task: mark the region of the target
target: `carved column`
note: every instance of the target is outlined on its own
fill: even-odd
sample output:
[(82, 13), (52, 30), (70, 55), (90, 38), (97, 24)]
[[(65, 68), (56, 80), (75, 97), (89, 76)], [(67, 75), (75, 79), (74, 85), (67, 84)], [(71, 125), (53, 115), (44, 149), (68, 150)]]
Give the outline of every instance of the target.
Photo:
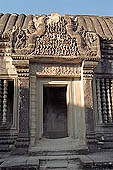
[(113, 78), (111, 81), (111, 99), (112, 107), (111, 105), (112, 115), (112, 121), (113, 119)]
[(2, 80), (0, 80), (0, 121), (2, 121), (2, 94), (3, 96), (2, 91)]
[(105, 86), (105, 79), (103, 78), (102, 77), (101, 82), (102, 96), (102, 101), (103, 115), (103, 122), (106, 123), (108, 122), (107, 109), (106, 103), (106, 99)]
[(4, 125), (7, 121), (7, 101), (8, 87), (8, 81), (7, 80), (3, 80), (3, 117), (2, 122)]
[(98, 123), (101, 123), (99, 124), (103, 123), (102, 116), (102, 111), (101, 100), (100, 87), (100, 79), (97, 79), (96, 83), (97, 87), (96, 85), (97, 91), (97, 106), (98, 110), (97, 108), (98, 112)]
[(106, 86), (107, 96), (107, 100), (108, 114), (108, 123), (112, 123), (112, 116), (111, 109), (111, 105), (110, 92), (110, 80), (108, 79), (106, 79)]

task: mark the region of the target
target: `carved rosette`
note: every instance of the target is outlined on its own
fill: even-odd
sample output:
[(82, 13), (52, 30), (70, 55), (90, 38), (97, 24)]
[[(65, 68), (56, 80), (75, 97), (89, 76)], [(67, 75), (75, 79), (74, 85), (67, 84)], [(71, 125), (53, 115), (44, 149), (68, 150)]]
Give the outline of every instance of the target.
[(36, 55), (67, 56), (83, 56), (88, 57), (86, 56), (91, 56), (95, 57), (100, 55), (100, 45), (99, 38), (95, 33), (91, 32), (87, 32), (81, 27), (79, 27), (78, 19), (67, 15), (63, 16), (60, 15), (56, 13), (53, 13), (49, 16), (44, 15), (40, 16), (34, 16), (29, 22), (28, 26), (26, 30), (22, 30), (22, 28), (15, 28), (12, 32), (12, 36), (11, 40), (12, 44), (12, 52), (15, 54), (27, 55), (26, 54), (32, 55)]

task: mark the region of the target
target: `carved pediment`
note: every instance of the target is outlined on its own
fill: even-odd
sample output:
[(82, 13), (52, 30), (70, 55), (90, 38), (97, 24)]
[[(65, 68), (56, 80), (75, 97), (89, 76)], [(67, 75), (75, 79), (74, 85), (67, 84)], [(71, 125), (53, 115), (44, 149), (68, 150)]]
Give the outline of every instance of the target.
[(100, 56), (100, 45), (99, 38), (96, 33), (90, 32), (85, 31), (82, 27), (79, 27), (78, 19), (67, 15), (63, 16), (60, 15), (55, 13), (53, 13), (49, 16), (44, 15), (40, 16), (34, 16), (29, 22), (27, 29), (24, 30), (20, 28), (15, 28), (12, 32), (11, 43), (12, 41), (12, 51), (14, 54), (25, 55), (27, 54), (32, 55), (40, 55), (59, 56), (86, 56), (84, 57), (91, 56), (95, 58), (95, 57)]

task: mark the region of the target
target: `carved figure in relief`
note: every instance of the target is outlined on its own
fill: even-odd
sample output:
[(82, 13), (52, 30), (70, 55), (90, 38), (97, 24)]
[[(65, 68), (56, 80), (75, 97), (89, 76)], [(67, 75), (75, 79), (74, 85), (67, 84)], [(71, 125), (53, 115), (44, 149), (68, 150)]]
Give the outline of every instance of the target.
[(76, 38), (77, 40), (77, 45), (80, 50), (82, 49), (82, 46), (83, 42), (82, 44), (83, 39), (79, 32), (77, 30), (78, 24), (77, 17), (75, 21), (77, 22), (75, 22), (76, 24), (76, 28), (75, 26), (76, 30), (75, 32), (74, 30), (72, 20), (70, 16), (69, 15), (65, 15), (64, 18), (67, 22), (66, 29), (67, 27), (67, 32), (71, 37), (72, 38)]
[(61, 15), (54, 13), (52, 13), (47, 19), (46, 30), (45, 34), (41, 37), (37, 39), (36, 44), (36, 48), (33, 54), (42, 55), (46, 55), (63, 56), (75, 56), (79, 55), (79, 52), (77, 48), (77, 44), (76, 39), (72, 39), (68, 33), (67, 35), (66, 24), (67, 24), (65, 20)]
[(60, 21), (61, 17), (61, 15), (57, 13), (50, 13), (52, 14), (48, 16), (47, 24), (56, 23), (58, 23)]
[[(76, 38), (77, 42), (77, 46), (80, 52), (80, 54), (87, 55), (92, 55), (90, 56), (94, 55), (94, 57), (97, 53), (97, 36), (96, 34), (92, 32), (88, 32), (85, 30), (84, 29), (81, 25), (80, 27), (78, 21), (77, 17), (74, 19), (69, 16), (70, 15), (65, 15), (64, 17), (67, 22), (66, 29), (67, 27), (67, 32), (71, 37), (72, 38)], [(75, 24), (72, 23), (74, 22)]]
[(16, 40), (15, 47), (18, 48), (24, 48), (26, 43), (25, 39), (26, 41), (26, 35), (24, 31), (19, 28), (15, 31), (17, 32), (13, 32), (18, 35), (16, 35)]
[(12, 32), (12, 39), (11, 37), (12, 46), (16, 53), (21, 54), (29, 54), (34, 51), (35, 47), (35, 42), (37, 37), (39, 37), (45, 33), (45, 22), (44, 24), (46, 17), (46, 15), (43, 15), (39, 17), (35, 15), (33, 19), (29, 21), (28, 26), (29, 27), (25, 30), (20, 29), (22, 28), (14, 28)]
[(31, 35), (29, 37), (29, 44), (34, 44), (34, 40), (35, 41), (37, 37), (39, 37), (45, 33), (45, 23), (46, 15), (43, 15), (39, 17), (35, 16), (33, 19), (33, 21), (32, 19), (29, 23), (28, 31), (30, 32), (31, 31), (30, 26), (31, 25), (35, 24), (34, 25), (34, 29), (32, 34), (31, 32)]
[(66, 56), (75, 56), (82, 55), (89, 56), (87, 55), (96, 56), (97, 54), (97, 41), (98, 39), (96, 34), (91, 32), (86, 32), (83, 27), (80, 26), (77, 17), (75, 18), (66, 14), (64, 17), (59, 14), (55, 13), (52, 13), (52, 14), (48, 16), (44, 15), (40, 16), (35, 16), (29, 21), (28, 26), (25, 31), (20, 28), (17, 28), (12, 31), (12, 38), (11, 40), (12, 44), (13, 52), (18, 54), (45, 55)]

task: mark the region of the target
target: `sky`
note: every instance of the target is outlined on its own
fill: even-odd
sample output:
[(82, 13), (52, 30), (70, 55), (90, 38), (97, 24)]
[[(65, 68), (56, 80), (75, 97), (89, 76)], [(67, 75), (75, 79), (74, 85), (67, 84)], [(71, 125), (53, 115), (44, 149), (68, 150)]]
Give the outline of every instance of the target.
[(89, 15), (108, 16), (113, 16), (113, 0), (0, 0), (0, 13), (15, 13), (22, 14), (20, 13), (29, 14), (36, 14), (40, 15), (43, 14), (47, 14), (47, 15), (53, 12), (56, 12), (61, 14), (62, 15), (66, 14), (83, 15)]

